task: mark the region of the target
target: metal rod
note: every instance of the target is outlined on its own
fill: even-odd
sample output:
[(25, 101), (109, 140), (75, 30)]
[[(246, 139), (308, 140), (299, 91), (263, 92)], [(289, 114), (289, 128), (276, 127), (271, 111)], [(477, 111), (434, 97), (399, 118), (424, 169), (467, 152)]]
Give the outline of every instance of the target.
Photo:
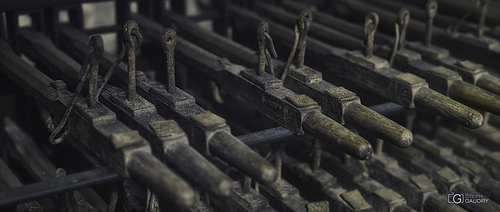
[(188, 207), (194, 204), (194, 200), (195, 192), (185, 181), (180, 178), (152, 155), (144, 152), (136, 152), (132, 154), (130, 160), (127, 164), (127, 167), (131, 175), (140, 180), (139, 182), (146, 185), (147, 187), (151, 188), (162, 197), (172, 202), (181, 207)]
[(19, 187), (6, 190), (0, 192), (0, 207), (2, 207), (22, 202), (39, 199), (60, 193), (79, 189), (112, 182), (119, 180), (120, 176), (111, 169), (107, 167), (104, 167), (69, 175), (64, 177), (55, 179), (51, 179)]
[(500, 116), (500, 96), (489, 92), (464, 81), (454, 81), (451, 85), (449, 91), (449, 96), (454, 99), (458, 101), (463, 102), (495, 114)]
[(490, 75), (486, 76), (484, 76), (479, 78), (476, 82), (476, 86), (477, 86), (489, 91), (498, 95), (500, 95), (500, 78), (495, 77)]
[(208, 161), (199, 153), (190, 147), (187, 143), (181, 142), (173, 142), (170, 144), (166, 144), (165, 153), (166, 160), (182, 173), (197, 184), (203, 189), (204, 189), (215, 196), (226, 197), (231, 194), (231, 182), (229, 177), (224, 174)]
[[(273, 182), (276, 178), (277, 172), (271, 164), (266, 161), (258, 154), (245, 145), (236, 138), (227, 132), (221, 131), (222, 132), (215, 133), (210, 140), (210, 149), (213, 154), (232, 165), (239, 168), (243, 172), (254, 179), (260, 182)], [(246, 160), (240, 160), (237, 158), (243, 158)]]
[(366, 140), (362, 139), (354, 133), (349, 130), (338, 123), (328, 118), (323, 114), (319, 112), (313, 112), (307, 116), (304, 123), (304, 127), (306, 131), (311, 134), (326, 141), (335, 142), (337, 146), (350, 155), (355, 156), (356, 158), (364, 160), (369, 158), (373, 151), (371, 145)]
[[(351, 123), (356, 123), (356, 125), (368, 130), (378, 137), (389, 142), (394, 145), (403, 148), (410, 146), (412, 142), (413, 138), (412, 132), (391, 120), (386, 118), (382, 115), (374, 111), (373, 111), (359, 103), (352, 102), (349, 106), (345, 108), (345, 120)], [(374, 119), (376, 120), (376, 122), (370, 121)]]
[(478, 112), (470, 108), (458, 103), (435, 91), (428, 88), (419, 88), (415, 94), (414, 101), (415, 105), (422, 108), (433, 112), (447, 118), (451, 119), (460, 124), (472, 129), (480, 127), (482, 125), (483, 119), (482, 115)]

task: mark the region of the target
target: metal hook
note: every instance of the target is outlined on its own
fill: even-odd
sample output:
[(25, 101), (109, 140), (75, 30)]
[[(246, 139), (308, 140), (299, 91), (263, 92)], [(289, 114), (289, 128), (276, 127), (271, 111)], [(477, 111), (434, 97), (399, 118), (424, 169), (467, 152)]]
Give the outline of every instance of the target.
[[(257, 36), (259, 48), (258, 55), (258, 69), (257, 74), (260, 75), (265, 71), (266, 66), (266, 62), (269, 70), (269, 72), (272, 76), (274, 74), (274, 70), (271, 57), (272, 55), (272, 58), (277, 58), (277, 54), (271, 37), (269, 34), (269, 24), (266, 22), (261, 22), (258, 27), (257, 32)], [(268, 51), (270, 50), (271, 52)]]
[(366, 51), (365, 55), (368, 59), (372, 56), (373, 50), (374, 38), (376, 30), (378, 26), (379, 20), (378, 14), (374, 12), (371, 12), (366, 15), (365, 20), (363, 31), (364, 35), (364, 43), (366, 47)]
[(298, 49), (298, 55), (297, 53), (295, 64), (298, 68), (302, 68), (304, 64), (305, 52), (306, 48), (307, 34), (313, 19), (313, 16), (311, 11), (307, 9), (301, 11), (296, 21), (295, 28), (295, 41), (282, 74), (281, 79), (283, 83), (286, 78), (287, 74), (296, 52)]
[(88, 103), (89, 107), (94, 107), (98, 100), (97, 88), (98, 74), (99, 64), (99, 60), (102, 56), (104, 51), (104, 46), (102, 38), (100, 35), (96, 35), (91, 37), (89, 43), (89, 47), (93, 48), (93, 50), (90, 57), (90, 65), (89, 84)]
[(136, 67), (135, 69), (136, 57), (135, 52), (139, 49), (142, 44), (143, 38), (139, 31), (139, 27), (137, 23), (132, 20), (128, 20), (124, 25), (124, 36), (127, 50), (128, 62), (128, 100), (131, 101), (135, 100), (137, 95), (136, 92)]
[(176, 31), (170, 28), (166, 28), (163, 32), (162, 39), (162, 46), (167, 58), (167, 90), (168, 92), (172, 92), (174, 90), (175, 86), (175, 57), (174, 59), (175, 46), (177, 42), (177, 36)]
[(431, 44), (432, 35), (433, 27), (433, 21), (435, 17), (437, 14), (438, 9), (438, 5), (436, 1), (432, 0), (431, 0), (427, 2), (426, 7), (426, 11), (425, 11), (427, 19), (426, 32), (425, 46), (430, 46)]

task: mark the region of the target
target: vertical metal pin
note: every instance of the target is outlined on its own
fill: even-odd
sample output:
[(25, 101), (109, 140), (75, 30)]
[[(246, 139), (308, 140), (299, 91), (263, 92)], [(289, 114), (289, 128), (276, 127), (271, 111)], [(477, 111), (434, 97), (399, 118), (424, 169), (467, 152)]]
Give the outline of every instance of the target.
[(425, 12), (427, 20), (426, 31), (425, 45), (428, 46), (432, 45), (431, 44), (433, 27), (433, 21), (437, 13), (438, 9), (438, 5), (436, 1), (432, 0), (431, 0), (427, 2)]
[(168, 92), (172, 92), (175, 88), (175, 59), (174, 54), (175, 50), (175, 46), (177, 42), (177, 36), (176, 31), (170, 28), (166, 28), (163, 32), (162, 39), (162, 46), (166, 55), (167, 61), (167, 84), (166, 88)]
[(283, 153), (281, 150), (279, 153), (278, 151), (276, 158), (274, 159), (274, 163), (277, 174), (276, 178), (275, 183), (279, 184), (281, 182), (282, 170), (282, 159)]
[(88, 103), (89, 107), (92, 107), (97, 103), (98, 99), (98, 95), (96, 95), (97, 91), (98, 72), (99, 66), (99, 60), (103, 54), (104, 48), (104, 46), (102, 38), (100, 35), (95, 35), (90, 38), (89, 45), (93, 50), (90, 57), (90, 65), (89, 82)]
[[(268, 67), (270, 75), (274, 75), (274, 70), (273, 68), (271, 56), (274, 58), (277, 58), (277, 54), (275, 50), (273, 42), (271, 37), (269, 34), (269, 24), (266, 22), (261, 22), (258, 27), (257, 34), (258, 43), (259, 47), (258, 54), (258, 69), (257, 74), (261, 76), (263, 72), (264, 73), (266, 66), (266, 62)], [(268, 51), (270, 50), (271, 52)]]
[(321, 144), (319, 140), (315, 138), (314, 141), (313, 148), (311, 153), (312, 159), (311, 170), (313, 174), (316, 174), (320, 168), (321, 156), (322, 149), (321, 148)]
[(383, 150), (383, 146), (384, 142), (382, 139), (377, 138), (376, 141), (375, 153), (376, 155), (380, 155), (381, 154)]
[(242, 192), (247, 193), (251, 191), (251, 187), (252, 179), (247, 175), (245, 175), (243, 179), (242, 190)]
[(378, 27), (379, 19), (378, 15), (374, 12), (371, 12), (366, 15), (365, 20), (363, 31), (364, 37), (364, 43), (366, 47), (366, 49), (365, 54), (366, 58), (370, 58), (372, 55), (373, 51), (374, 37), (377, 27)]
[(135, 52), (139, 49), (142, 44), (142, 35), (140, 34), (138, 25), (134, 20), (130, 20), (125, 23), (124, 27), (125, 47), (127, 48), (128, 70), (128, 100), (131, 101), (135, 100), (137, 95), (136, 92), (136, 72), (135, 74), (136, 57)]

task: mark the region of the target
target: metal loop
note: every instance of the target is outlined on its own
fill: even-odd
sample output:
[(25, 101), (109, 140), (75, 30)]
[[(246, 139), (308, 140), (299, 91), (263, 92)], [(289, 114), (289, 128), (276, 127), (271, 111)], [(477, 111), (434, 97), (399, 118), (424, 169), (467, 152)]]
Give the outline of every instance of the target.
[(177, 34), (175, 30), (171, 28), (165, 28), (162, 35), (162, 46), (164, 50), (165, 51), (172, 50), (175, 46), (177, 43)]
[(313, 18), (312, 12), (310, 10), (306, 9), (304, 10), (302, 10), (298, 17), (296, 21), (296, 23), (301, 33), (305, 28), (306, 32), (309, 28), (312, 22)]
[(425, 13), (428, 19), (433, 19), (437, 14), (438, 9), (438, 5), (436, 1), (432, 0), (431, 0), (427, 2), (426, 7)]
[(166, 28), (163, 32), (162, 37), (162, 46), (166, 55), (167, 59), (167, 85), (166, 87), (168, 92), (172, 92), (174, 90), (175, 86), (175, 60), (174, 56), (175, 51), (175, 47), (177, 43), (177, 35), (176, 31), (170, 28)]
[(104, 50), (104, 45), (103, 40), (101, 35), (94, 35), (93, 37), (92, 35), (89, 41), (89, 47), (92, 48), (93, 48), (93, 52), (95, 56), (99, 58), (102, 57)]
[(372, 57), (374, 39), (375, 33), (378, 26), (379, 21), (379, 17), (377, 13), (373, 12), (371, 12), (367, 14), (365, 18), (365, 22), (363, 30), (364, 38), (364, 43), (366, 47), (366, 51), (365, 56), (368, 58)]
[(257, 32), (257, 38), (259, 47), (258, 56), (258, 67), (257, 74), (260, 75), (264, 72), (266, 68), (266, 63), (268, 68), (270, 74), (272, 75), (274, 74), (274, 70), (272, 62), (272, 58), (277, 58), (277, 54), (271, 37), (269, 34), (269, 24), (266, 22), (261, 22), (258, 27)]
[(124, 39), (126, 44), (129, 45), (133, 45), (135, 50), (138, 50), (142, 44), (143, 42), (143, 38), (141, 34), (140, 33), (138, 23), (132, 20), (128, 20), (124, 25), (124, 29), (123, 27), (124, 33)]

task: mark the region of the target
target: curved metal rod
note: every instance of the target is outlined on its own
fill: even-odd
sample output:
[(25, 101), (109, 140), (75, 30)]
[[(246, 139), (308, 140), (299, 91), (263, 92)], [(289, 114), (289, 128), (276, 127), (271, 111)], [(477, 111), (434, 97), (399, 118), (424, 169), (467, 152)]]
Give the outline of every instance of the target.
[(406, 30), (410, 19), (410, 11), (404, 8), (400, 10), (398, 14), (397, 20), (396, 20), (400, 27), (400, 37), (398, 43), (399, 41), (399, 48), (398, 50), (404, 49), (405, 45), (406, 34)]
[[(274, 76), (274, 69), (272, 63), (272, 58), (277, 58), (277, 54), (271, 37), (269, 34), (269, 24), (266, 22), (261, 22), (258, 27), (257, 32), (257, 36), (259, 48), (258, 55), (258, 69), (257, 74), (260, 75), (264, 72), (266, 67), (266, 62), (270, 74)], [(270, 50), (271, 52), (268, 51)]]
[(410, 18), (410, 14), (408, 10), (406, 9), (401, 9), (398, 14), (398, 16), (395, 22), (395, 37), (393, 50), (390, 59), (389, 64), (391, 67), (393, 63), (397, 52), (398, 51), (404, 48), (405, 43), (406, 31)]
[(366, 51), (365, 55), (368, 59), (372, 56), (373, 50), (374, 38), (376, 30), (378, 26), (379, 20), (378, 14), (374, 12), (371, 12), (366, 15), (365, 20), (363, 31), (364, 35), (364, 43), (366, 47)]
[(285, 80), (290, 66), (297, 50), (300, 52), (297, 55), (295, 65), (299, 68), (303, 67), (304, 63), (305, 52), (306, 46), (307, 36), (310, 26), (312, 22), (313, 16), (311, 11), (307, 9), (301, 11), (296, 21), (295, 28), (295, 41), (288, 59), (283, 71), (281, 78), (282, 83)]
[[(57, 127), (54, 127), (53, 120), (51, 116), (48, 117), (46, 123), (48, 130), (51, 131), (51, 135), (49, 137), (49, 142), (52, 144), (56, 144), (61, 143), (64, 139), (69, 133), (69, 131), (66, 127), (66, 124), (69, 118), (69, 116), (75, 104), (82, 89), (83, 89), (84, 83), (88, 77), (90, 72), (89, 64), (91, 63), (92, 58), (97, 58), (96, 54), (102, 54), (103, 47), (100, 51), (98, 48), (102, 47), (99, 43), (99, 38), (95, 38), (89, 40), (89, 45), (92, 49), (90, 53), (86, 57), (79, 71), (82, 75), (78, 84), (74, 92), (73, 97), (70, 102), (65, 113), (62, 118), (62, 119)], [(62, 134), (58, 137), (57, 137), (64, 128), (66, 128)]]

